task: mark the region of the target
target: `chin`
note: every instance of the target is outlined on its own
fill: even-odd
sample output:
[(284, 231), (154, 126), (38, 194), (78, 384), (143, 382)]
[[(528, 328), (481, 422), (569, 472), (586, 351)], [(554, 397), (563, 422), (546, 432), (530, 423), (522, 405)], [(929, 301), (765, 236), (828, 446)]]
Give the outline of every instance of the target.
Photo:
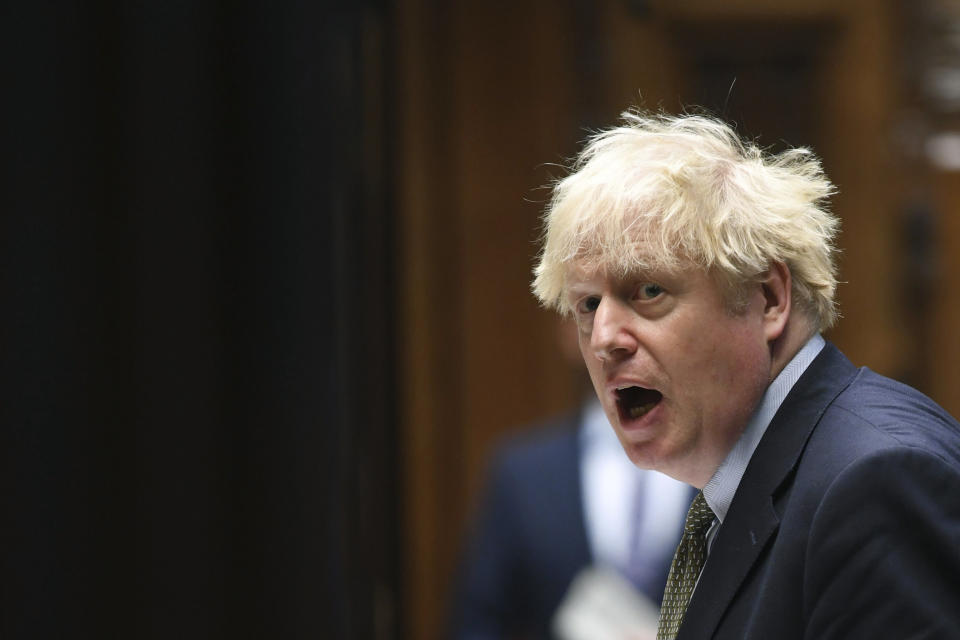
[(658, 458), (651, 450), (651, 443), (647, 442), (639, 443), (632, 443), (621, 437), (621, 444), (627, 456), (634, 465), (643, 469), (658, 470)]

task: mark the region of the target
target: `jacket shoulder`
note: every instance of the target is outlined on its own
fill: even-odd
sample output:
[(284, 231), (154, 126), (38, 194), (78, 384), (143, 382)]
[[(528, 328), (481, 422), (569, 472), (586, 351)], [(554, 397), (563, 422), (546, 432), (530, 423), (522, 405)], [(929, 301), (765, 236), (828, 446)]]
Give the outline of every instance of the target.
[(819, 430), (835, 436), (861, 453), (874, 449), (903, 448), (924, 451), (943, 460), (947, 464), (960, 466), (960, 423), (931, 399), (914, 388), (876, 373), (863, 367), (853, 382), (838, 396), (825, 413)]
[(519, 432), (508, 435), (497, 443), (492, 455), (492, 466), (497, 472), (514, 474), (540, 470), (554, 465), (561, 461), (566, 464), (577, 460), (579, 455), (578, 418), (577, 413), (571, 413), (532, 424)]

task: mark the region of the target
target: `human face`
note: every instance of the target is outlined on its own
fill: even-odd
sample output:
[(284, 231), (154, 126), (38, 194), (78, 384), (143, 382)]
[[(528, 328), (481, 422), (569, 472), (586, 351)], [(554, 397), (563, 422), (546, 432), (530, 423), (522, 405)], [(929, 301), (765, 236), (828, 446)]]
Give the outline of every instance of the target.
[(578, 325), (581, 352), (603, 408), (629, 458), (639, 467), (654, 469), (698, 487), (704, 486), (735, 443), (771, 380), (771, 352), (765, 330), (764, 295), (760, 285), (750, 290), (744, 312), (730, 312), (718, 283), (702, 270), (692, 268), (673, 273), (648, 273), (616, 278), (600, 272), (588, 273), (573, 267), (568, 275), (567, 296)]

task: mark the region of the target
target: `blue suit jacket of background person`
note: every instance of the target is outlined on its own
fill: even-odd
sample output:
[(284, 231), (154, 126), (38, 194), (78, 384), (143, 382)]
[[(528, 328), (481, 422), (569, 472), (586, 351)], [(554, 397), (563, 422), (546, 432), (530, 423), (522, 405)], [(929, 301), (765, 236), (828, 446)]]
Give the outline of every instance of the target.
[[(522, 637), (549, 638), (551, 621), (571, 582), (578, 572), (593, 562), (586, 530), (581, 479), (581, 441), (578, 428), (580, 416), (575, 413), (534, 426), (530, 431), (513, 438), (499, 448), (493, 458), (475, 521), (467, 539), (457, 577), (452, 609), (451, 636), (457, 638), (505, 638), (518, 634)], [(646, 589), (645, 595), (657, 605), (661, 600), (671, 557), (657, 559), (661, 579)]]

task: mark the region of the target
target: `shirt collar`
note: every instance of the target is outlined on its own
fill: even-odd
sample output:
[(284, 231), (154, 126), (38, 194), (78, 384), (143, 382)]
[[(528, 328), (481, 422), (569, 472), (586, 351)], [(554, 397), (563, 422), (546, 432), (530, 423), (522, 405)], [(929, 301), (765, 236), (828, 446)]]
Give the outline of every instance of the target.
[(724, 520), (748, 463), (767, 428), (789, 392), (802, 374), (813, 361), (825, 345), (825, 341), (819, 334), (815, 334), (805, 344), (769, 386), (743, 432), (715, 473), (703, 489), (704, 496), (708, 504), (720, 522)]

